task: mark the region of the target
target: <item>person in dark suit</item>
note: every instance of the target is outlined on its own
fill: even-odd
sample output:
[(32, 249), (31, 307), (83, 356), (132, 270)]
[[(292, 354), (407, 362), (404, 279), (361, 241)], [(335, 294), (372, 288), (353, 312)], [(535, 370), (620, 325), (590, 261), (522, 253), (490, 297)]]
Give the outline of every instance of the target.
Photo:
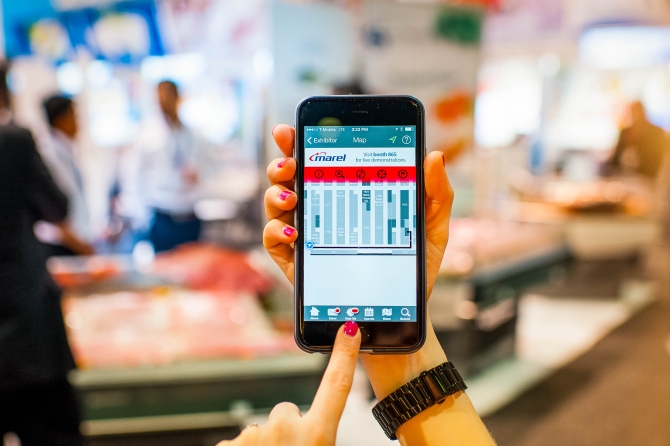
[(638, 100), (629, 105), (630, 126), (622, 130), (614, 152), (609, 162), (609, 168), (615, 172), (628, 169), (651, 179), (656, 178), (668, 150), (668, 139), (663, 129), (651, 123), (648, 118), (643, 104)]
[[(6, 118), (0, 125), (0, 443), (4, 435), (12, 431), (19, 437), (23, 446), (77, 446), (83, 444), (79, 430), (80, 414), (75, 391), (67, 380), (67, 373), (74, 368), (74, 362), (67, 340), (60, 303), (61, 292), (47, 271), (45, 250), (34, 235), (33, 226), (38, 220), (59, 223), (66, 218), (68, 210), (67, 198), (57, 187), (37, 151), (31, 133), (10, 123)], [(0, 72), (0, 109), (8, 111), (8, 98), (4, 73)], [(1, 117), (11, 116), (5, 113)]]

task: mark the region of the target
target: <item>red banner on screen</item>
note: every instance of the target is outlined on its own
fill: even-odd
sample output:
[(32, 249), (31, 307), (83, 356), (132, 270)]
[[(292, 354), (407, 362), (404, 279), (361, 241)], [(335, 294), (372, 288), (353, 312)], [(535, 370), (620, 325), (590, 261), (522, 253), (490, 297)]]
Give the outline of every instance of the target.
[(387, 167), (377, 166), (363, 166), (359, 167), (306, 167), (304, 170), (304, 182), (330, 181), (416, 181), (416, 168), (412, 166), (391, 166)]

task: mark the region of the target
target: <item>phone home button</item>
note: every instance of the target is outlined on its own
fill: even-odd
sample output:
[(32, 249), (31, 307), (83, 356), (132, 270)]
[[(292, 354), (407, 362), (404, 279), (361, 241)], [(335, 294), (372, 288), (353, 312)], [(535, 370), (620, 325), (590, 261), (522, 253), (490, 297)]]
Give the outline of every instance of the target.
[(361, 333), (361, 344), (365, 343), (370, 337), (370, 336), (365, 327), (359, 326), (359, 329)]

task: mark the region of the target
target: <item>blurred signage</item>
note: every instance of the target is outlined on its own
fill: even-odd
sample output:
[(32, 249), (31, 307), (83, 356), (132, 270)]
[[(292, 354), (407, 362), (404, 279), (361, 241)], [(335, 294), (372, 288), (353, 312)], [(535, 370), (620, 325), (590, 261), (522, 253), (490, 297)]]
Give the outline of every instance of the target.
[(670, 63), (670, 27), (640, 26), (607, 26), (588, 29), (581, 35), (579, 45), (580, 56), (584, 62), (596, 68), (609, 69), (621, 69), (645, 67)]
[(575, 35), (587, 26), (611, 24), (652, 24), (661, 25), (670, 23), (670, 2), (665, 0), (504, 0), (494, 14), (487, 18), (485, 37), (486, 45), (498, 45), (510, 42), (522, 42), (527, 45), (537, 41), (563, 39), (573, 42)]
[(353, 74), (353, 39), (354, 31), (350, 16), (344, 8), (335, 5), (315, 3), (311, 4), (274, 2), (273, 7), (274, 76), (277, 113), (276, 122), (293, 122), (296, 104), (304, 98), (311, 95), (330, 94), (333, 86), (350, 80)]
[(507, 0), (495, 14), (491, 14), (487, 19), (484, 39), (488, 45), (494, 45), (506, 42), (528, 42), (540, 39), (552, 38), (561, 33), (564, 25), (566, 8), (564, 0)]
[(102, 8), (107, 7), (115, 3), (119, 3), (119, 0), (52, 0), (51, 2), (57, 10), (70, 10), (74, 9), (95, 8)]
[(571, 24), (575, 27), (582, 27), (590, 24), (615, 23), (646, 23), (665, 24), (670, 23), (670, 3), (666, 0), (595, 0), (583, 1), (573, 0), (568, 3), (568, 11)]
[(426, 109), (426, 142), (428, 150), (442, 150), (448, 159), (454, 159), (472, 146), (474, 127), (474, 101), (479, 57), (483, 10), (479, 8), (390, 2), (382, 0), (370, 0), (365, 2), (364, 47), (364, 84), (371, 92), (390, 94), (411, 94), (421, 100)]
[[(94, 58), (108, 60), (115, 63), (135, 63), (150, 55), (161, 55), (165, 53), (158, 27), (154, 2), (146, 0), (127, 1), (118, 4), (102, 1), (71, 1), (57, 2), (55, 9), (48, 0), (37, 0), (33, 2), (2, 2), (6, 55), (10, 57), (29, 55), (33, 54), (43, 56), (56, 62), (66, 61), (74, 57), (76, 48), (85, 48)], [(76, 6), (85, 6), (85, 8), (76, 9)]]
[[(30, 46), (28, 35), (30, 25), (41, 20), (55, 20), (58, 14), (51, 4), (49, 0), (33, 0), (29, 2), (15, 1), (1, 1), (5, 54), (6, 58), (11, 56), (30, 54)], [(60, 30), (55, 31), (55, 33), (60, 35)]]

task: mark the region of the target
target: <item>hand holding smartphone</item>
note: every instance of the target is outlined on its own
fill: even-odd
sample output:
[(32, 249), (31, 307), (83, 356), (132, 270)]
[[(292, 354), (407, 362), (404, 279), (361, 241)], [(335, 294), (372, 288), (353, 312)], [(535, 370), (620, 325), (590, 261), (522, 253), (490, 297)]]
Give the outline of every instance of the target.
[(349, 320), (357, 321), (362, 335), (361, 350), (374, 353), (409, 353), (420, 349), (426, 338), (426, 291), (424, 178), (423, 174), (424, 144), (424, 109), (419, 101), (409, 96), (326, 96), (307, 98), (297, 107), (295, 153), (296, 164), (295, 190), (297, 197), (295, 220), (298, 236), (295, 245), (295, 295), (296, 309), (295, 340), (302, 349), (311, 352), (330, 352), (339, 326)]
[[(295, 220), (298, 197), (295, 192), (297, 185), (298, 165), (296, 145), (296, 129), (287, 125), (278, 125), (273, 128), (273, 139), (286, 158), (278, 158), (271, 162), (267, 169), (270, 185), (265, 195), (265, 208), (269, 221), (264, 230), (263, 237), (265, 248), (290, 281), (295, 283), (295, 251), (300, 249), (296, 228), (300, 222)], [(455, 398), (454, 403), (435, 405), (423, 416), (414, 417), (396, 432), (403, 443), (415, 441), (442, 444), (457, 441), (475, 444), (494, 444), (470, 401), (466, 393)], [(444, 156), (439, 152), (432, 152), (423, 159), (421, 175), (425, 172), (425, 192), (424, 203), (426, 242), (426, 294), (429, 295), (438, 273), (449, 235), (449, 220), (453, 196), (453, 192), (444, 169)], [(382, 400), (410, 380), (443, 363), (447, 359), (429, 322), (426, 318), (426, 342), (420, 350), (408, 355), (386, 354), (365, 354), (360, 357), (378, 399)], [(350, 376), (337, 365), (335, 351), (328, 368), (339, 369), (336, 388), (342, 391), (342, 376)], [(333, 408), (332, 398), (328, 397), (328, 407)], [(454, 415), (459, 419), (457, 424), (452, 423)], [(308, 414), (299, 420), (307, 420)], [(283, 404), (276, 409), (285, 409)]]

